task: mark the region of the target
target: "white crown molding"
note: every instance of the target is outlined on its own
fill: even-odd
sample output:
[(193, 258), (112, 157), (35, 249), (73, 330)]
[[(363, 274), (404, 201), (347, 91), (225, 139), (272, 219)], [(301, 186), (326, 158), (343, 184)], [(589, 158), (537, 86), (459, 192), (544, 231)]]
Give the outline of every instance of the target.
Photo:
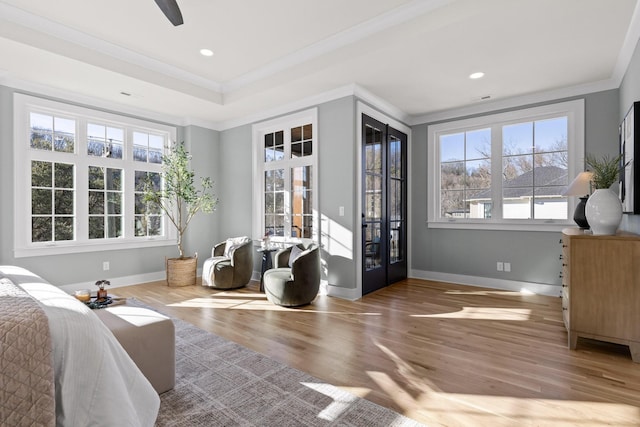
[(241, 118), (217, 123), (215, 130), (225, 130), (248, 124), (255, 123), (270, 118), (275, 117), (328, 102), (348, 96), (354, 96), (369, 104), (378, 110), (405, 124), (409, 122), (412, 117), (399, 108), (377, 96), (357, 84), (353, 83), (347, 85), (283, 105)]
[(264, 110), (254, 114), (235, 119), (219, 122), (216, 129), (221, 131), (231, 129), (243, 125), (255, 123), (270, 118), (286, 114), (337, 99), (355, 94), (354, 84), (347, 85), (322, 93), (315, 95), (273, 108)]
[(540, 92), (483, 102), (451, 109), (426, 114), (412, 117), (409, 124), (412, 126), (421, 124), (438, 122), (462, 117), (529, 105), (585, 95), (591, 93), (614, 89), (618, 89), (619, 85), (613, 78), (596, 82), (580, 85)]
[(0, 85), (6, 86), (33, 96), (50, 98), (58, 100), (62, 102), (73, 103), (95, 109), (99, 109), (146, 119), (161, 123), (175, 126), (184, 125), (185, 118), (168, 115), (134, 107), (128, 105), (99, 98), (79, 94), (68, 90), (60, 89), (46, 85), (4, 76), (0, 72)]
[(222, 88), (220, 83), (197, 75), (155, 59), (101, 39), (25, 11), (16, 7), (0, 3), (0, 16), (4, 20), (65, 41), (130, 63), (200, 87), (220, 93)]
[(455, 0), (414, 0), (357, 25), (342, 31), (293, 53), (285, 56), (260, 68), (223, 83), (222, 92), (227, 94), (289, 68), (311, 60), (320, 56), (361, 40), (374, 34), (382, 32), (392, 27), (452, 3)]
[(627, 70), (638, 42), (640, 41), (640, 2), (637, 2), (633, 13), (630, 22), (623, 44), (620, 50), (612, 76), (612, 80), (616, 83), (618, 87), (620, 86)]
[(369, 104), (381, 112), (406, 125), (410, 124), (412, 120), (412, 116), (402, 110), (389, 102), (379, 97), (361, 86), (357, 84), (354, 84), (354, 95), (364, 102)]
[(13, 6), (0, 3), (0, 16), (4, 20), (65, 41), (118, 59), (167, 76), (223, 94), (229, 94), (236, 90), (284, 70), (345, 46), (434, 10), (451, 3), (455, 0), (413, 0), (388, 12), (336, 34), (255, 70), (224, 83), (205, 78), (139, 53), (63, 25)]

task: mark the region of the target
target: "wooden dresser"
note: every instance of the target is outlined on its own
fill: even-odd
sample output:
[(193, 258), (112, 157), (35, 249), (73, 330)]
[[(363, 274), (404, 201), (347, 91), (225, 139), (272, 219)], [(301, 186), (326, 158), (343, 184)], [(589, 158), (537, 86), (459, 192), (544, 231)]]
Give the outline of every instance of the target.
[(567, 228), (562, 232), (562, 304), (564, 324), (568, 332), (569, 348), (576, 349), (578, 336), (629, 346), (633, 361), (640, 363), (640, 235), (620, 233), (612, 236), (594, 236), (579, 229)]

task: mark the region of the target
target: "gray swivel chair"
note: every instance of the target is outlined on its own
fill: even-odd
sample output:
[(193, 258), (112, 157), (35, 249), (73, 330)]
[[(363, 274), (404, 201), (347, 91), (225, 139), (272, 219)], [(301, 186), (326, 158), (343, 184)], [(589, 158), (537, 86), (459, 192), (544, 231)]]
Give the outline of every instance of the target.
[(268, 270), (264, 273), (264, 288), (267, 299), (274, 304), (289, 307), (306, 305), (312, 302), (318, 294), (321, 276), (321, 266), (320, 249), (314, 244), (305, 249), (301, 244), (282, 250), (276, 253), (274, 257), (275, 268)]
[(231, 238), (215, 245), (212, 250), (212, 256), (204, 261), (202, 276), (202, 285), (218, 289), (233, 289), (240, 288), (247, 285), (251, 279), (253, 270), (253, 245), (251, 240), (247, 237)]

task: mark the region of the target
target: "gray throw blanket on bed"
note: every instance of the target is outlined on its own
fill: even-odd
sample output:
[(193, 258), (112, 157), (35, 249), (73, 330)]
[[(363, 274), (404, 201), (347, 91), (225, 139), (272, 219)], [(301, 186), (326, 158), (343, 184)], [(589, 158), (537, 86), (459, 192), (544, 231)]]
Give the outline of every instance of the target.
[(56, 422), (53, 360), (51, 340), (48, 319), (38, 302), (18, 286), (5, 277), (0, 282), (0, 426), (54, 426)]

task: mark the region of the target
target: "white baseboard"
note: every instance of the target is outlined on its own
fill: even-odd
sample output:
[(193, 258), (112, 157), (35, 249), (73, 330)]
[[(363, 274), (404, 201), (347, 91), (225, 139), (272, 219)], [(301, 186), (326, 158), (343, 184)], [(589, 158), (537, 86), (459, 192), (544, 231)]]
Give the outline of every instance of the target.
[[(104, 274), (100, 277), (96, 277), (96, 280), (103, 278), (110, 281), (109, 289), (110, 289), (155, 281), (166, 280), (166, 271), (158, 271), (160, 272), (155, 272), (119, 277), (114, 278)], [(95, 281), (91, 281), (58, 286), (67, 293), (71, 293), (76, 290), (85, 289), (89, 289), (93, 291), (95, 286)], [(201, 274), (200, 269), (197, 275)]]
[(561, 287), (555, 285), (500, 279), (436, 272), (417, 270), (411, 270), (409, 276), (413, 278), (445, 282), (480, 287), (530, 293), (558, 297), (561, 293)]
[(331, 285), (327, 283), (326, 289), (327, 295), (334, 297), (340, 298), (353, 301), (360, 299), (362, 296), (360, 291), (356, 288), (345, 288)]

